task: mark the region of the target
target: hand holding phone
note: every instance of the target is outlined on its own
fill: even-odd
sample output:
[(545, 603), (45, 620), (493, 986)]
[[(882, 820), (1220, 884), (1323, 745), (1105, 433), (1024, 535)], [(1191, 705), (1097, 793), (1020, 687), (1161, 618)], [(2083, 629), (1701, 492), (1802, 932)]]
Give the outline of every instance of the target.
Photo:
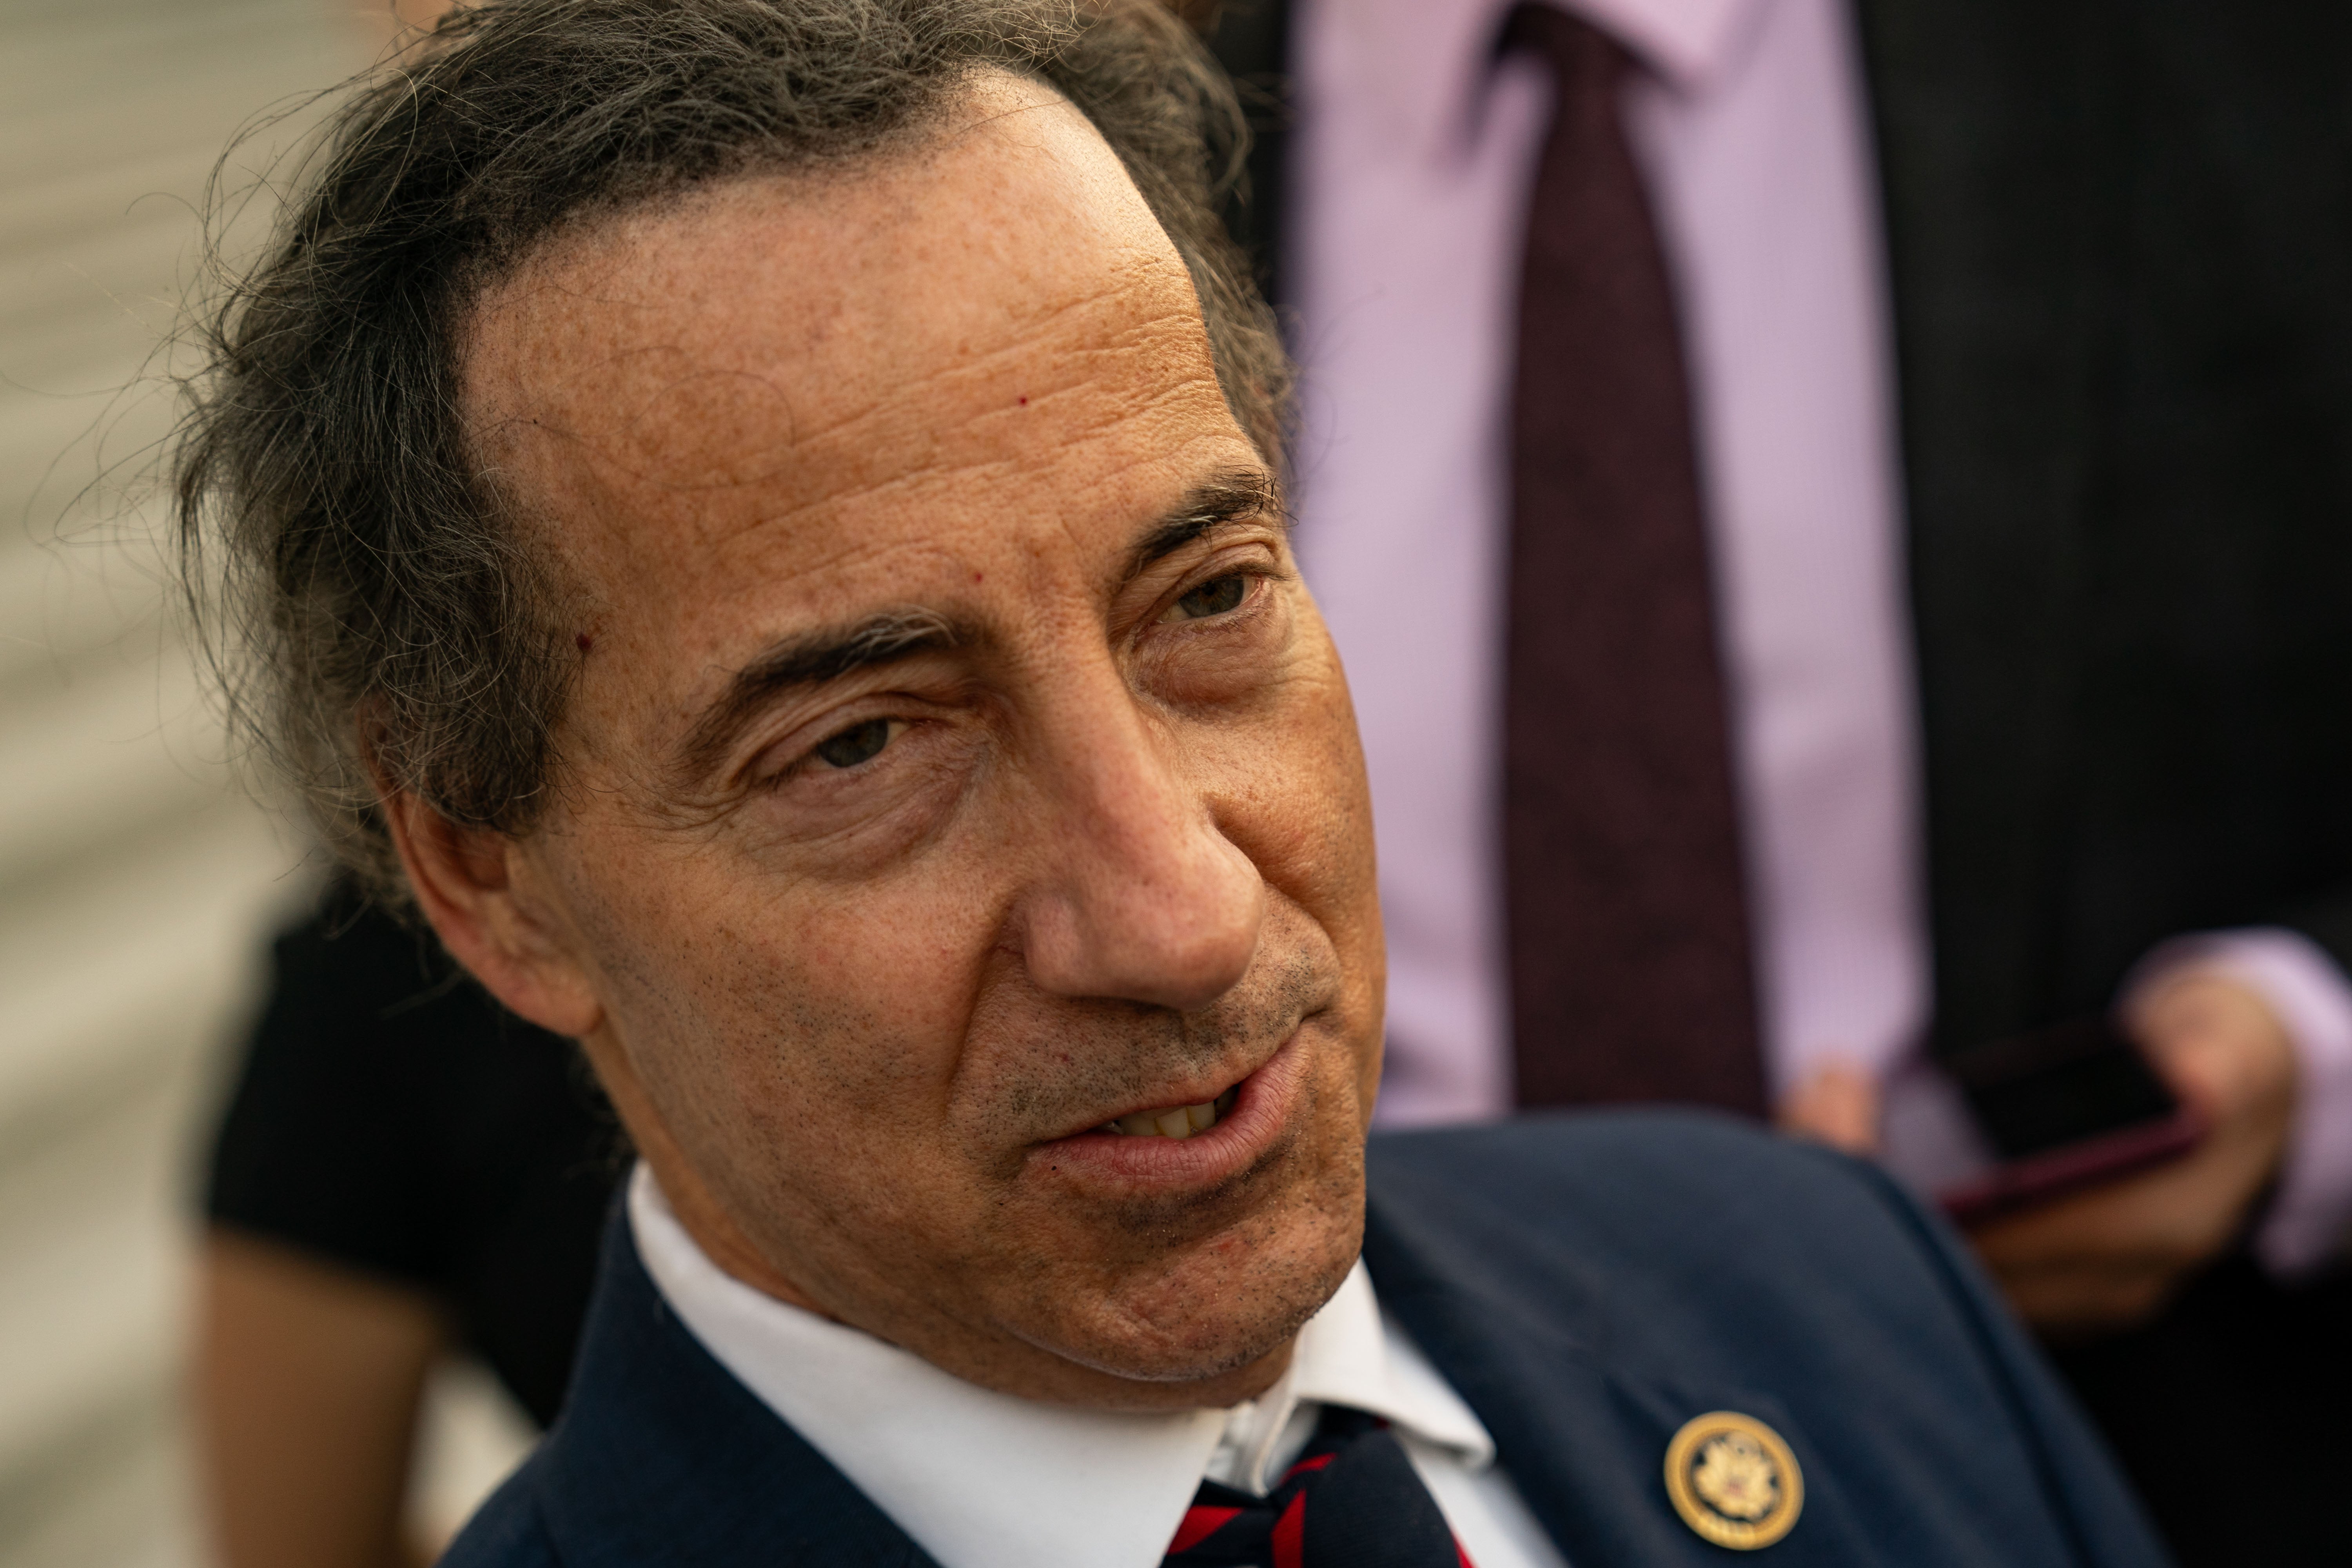
[(1975, 1223), (2179, 1157), (2194, 1147), (2205, 1131), (2203, 1117), (2179, 1100), (2137, 1044), (2104, 1016), (2070, 1022), (1956, 1053), (1942, 1063), (1958, 1084), (1978, 1127), (2000, 1161), (1989, 1173), (1938, 1194), (1941, 1205), (1960, 1224)]
[(2194, 1146), (2179, 1154), (1981, 1215), (1970, 1222), (1970, 1240), (2014, 1306), (2037, 1328), (2060, 1334), (2106, 1331), (2144, 1318), (2193, 1274), (2250, 1233), (2260, 1199), (2279, 1176), (2295, 1108), (2297, 1058), (2284, 1030), (2260, 994), (2220, 971), (2179, 973), (2131, 998), (2124, 1024), (2168, 1086), (2196, 1112), (2206, 1129)]

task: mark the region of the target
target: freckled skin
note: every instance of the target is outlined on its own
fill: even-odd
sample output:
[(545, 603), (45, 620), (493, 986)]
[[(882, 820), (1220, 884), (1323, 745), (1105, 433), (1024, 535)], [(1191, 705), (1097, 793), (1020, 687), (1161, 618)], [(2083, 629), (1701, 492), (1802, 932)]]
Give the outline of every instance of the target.
[[(1108, 148), (1077, 113), (1033, 84), (992, 79), (933, 142), (845, 176), (745, 180), (572, 234), (482, 304), (466, 343), (466, 402), (478, 447), (592, 610), (554, 805), (520, 840), (458, 833), (404, 796), (391, 812), (419, 897), (454, 951), (518, 1012), (579, 1037), (688, 1227), (723, 1268), (765, 1290), (873, 1331), (973, 1381), (1042, 1399), (1125, 1409), (1232, 1403), (1277, 1377), (1296, 1329), (1344, 1278), (1360, 1242), (1362, 1138), (1379, 1068), (1382, 956), (1363, 770), (1340, 667), (1272, 518), (1223, 529), (1129, 576), (1139, 542), (1207, 475), (1262, 464), (1220, 398), (1187, 274)], [(1126, 1189), (1067, 1168), (1054, 1142), (1171, 1089), (1240, 1080), (1296, 1037), (1300, 1080), (1289, 1120), (1248, 1166), (1205, 1186)], [(685, 735), (732, 675), (778, 639), (910, 607), (968, 630), (952, 647), (782, 697), (759, 713), (707, 777), (679, 772)], [(870, 760), (835, 769), (814, 749), (878, 718), (890, 738)], [(1182, 595), (1239, 573), (1249, 584), (1240, 609), (1192, 618)]]

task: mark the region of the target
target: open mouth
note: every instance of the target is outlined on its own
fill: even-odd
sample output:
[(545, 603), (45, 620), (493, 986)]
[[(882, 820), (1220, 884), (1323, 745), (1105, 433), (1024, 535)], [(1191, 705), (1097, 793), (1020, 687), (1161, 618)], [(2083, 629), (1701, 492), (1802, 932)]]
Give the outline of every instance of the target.
[(1235, 1085), (1208, 1102), (1135, 1112), (1101, 1124), (1095, 1131), (1129, 1137), (1161, 1137), (1181, 1141), (1209, 1130), (1234, 1108), (1239, 1088)]
[(1276, 1157), (1296, 1135), (1313, 1100), (1305, 1084), (1309, 1054), (1297, 1030), (1269, 1057), (1239, 1079), (1220, 1084), (1218, 1079), (1241, 1063), (1140, 1091), (1166, 1096), (1176, 1102), (1127, 1111), (1041, 1142), (1029, 1151), (1043, 1179), (1108, 1194), (1192, 1191), (1215, 1186)]

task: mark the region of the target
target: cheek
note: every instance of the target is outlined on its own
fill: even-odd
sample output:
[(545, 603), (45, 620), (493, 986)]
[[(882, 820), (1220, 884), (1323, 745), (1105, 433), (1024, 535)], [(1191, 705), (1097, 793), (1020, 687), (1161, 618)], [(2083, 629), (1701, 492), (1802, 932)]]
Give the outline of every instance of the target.
[(849, 889), (765, 874), (724, 840), (688, 845), (667, 841), (597, 856), (598, 885), (587, 893), (606, 914), (597, 942), (608, 1007), (662, 1112), (732, 1125), (730, 1142), (750, 1142), (761, 1163), (795, 1168), (888, 1129), (900, 1137), (939, 1121), (971, 1011), (975, 966), (990, 946), (972, 913), (982, 900), (939, 882)]
[(1318, 637), (1309, 640), (1269, 702), (1244, 727), (1212, 737), (1207, 745), (1222, 784), (1219, 818), (1228, 836), (1248, 855), (1266, 879), (1310, 912), (1345, 949), (1348, 936), (1378, 928), (1369, 790), (1345, 685), (1328, 645)]
[(1357, 1095), (1368, 1109), (1378, 1079), (1385, 988), (1385, 950), (1378, 892), (1369, 787), (1347, 690), (1336, 656), (1318, 632), (1312, 644), (1321, 657), (1303, 658), (1269, 722), (1252, 726), (1220, 762), (1222, 774), (1232, 783), (1219, 813), (1225, 832), (1259, 868), (1268, 884), (1299, 907), (1329, 942), (1343, 977), (1336, 1024), (1355, 1068)]

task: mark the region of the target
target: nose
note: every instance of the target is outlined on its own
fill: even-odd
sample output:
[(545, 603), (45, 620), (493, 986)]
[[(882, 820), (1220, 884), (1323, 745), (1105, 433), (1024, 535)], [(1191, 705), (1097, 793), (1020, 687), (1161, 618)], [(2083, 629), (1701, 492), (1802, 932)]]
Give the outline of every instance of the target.
[(1049, 806), (1036, 825), (1039, 875), (1024, 898), (1022, 940), (1031, 980), (1048, 993), (1075, 997), (1121, 999), (1189, 1012), (1206, 1006), (1240, 983), (1255, 956), (1265, 916), (1265, 889), (1256, 866), (1219, 829), (1208, 794), (1185, 777), (1183, 738), (1140, 711), (1121, 683), (1057, 714), (1040, 784)]

